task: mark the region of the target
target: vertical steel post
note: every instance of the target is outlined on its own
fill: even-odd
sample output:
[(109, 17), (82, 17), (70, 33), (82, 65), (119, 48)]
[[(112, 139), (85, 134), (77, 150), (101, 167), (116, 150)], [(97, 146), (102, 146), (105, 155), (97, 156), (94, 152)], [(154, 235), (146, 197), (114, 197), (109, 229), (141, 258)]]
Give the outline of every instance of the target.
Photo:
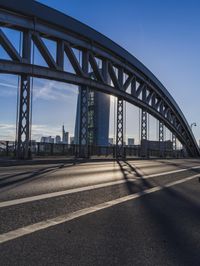
[[(117, 121), (116, 138), (116, 156), (117, 158), (124, 157), (124, 120), (124, 103), (122, 98), (118, 97), (117, 100)], [(119, 69), (118, 70), (118, 80), (121, 87), (123, 86), (123, 69), (121, 68)]]
[(173, 149), (175, 152), (177, 147), (176, 144), (176, 137), (172, 132), (172, 141), (173, 145)]
[(159, 121), (159, 143), (160, 157), (163, 157), (164, 148), (163, 144), (164, 140), (164, 126), (163, 122)]
[(175, 134), (172, 133), (172, 143), (173, 153), (173, 157), (177, 157), (176, 148), (177, 150), (177, 143)]
[(141, 111), (141, 153), (142, 157), (147, 157), (148, 155), (148, 144), (147, 140), (148, 134), (148, 120), (147, 111), (143, 109)]
[[(88, 148), (88, 104), (89, 88), (86, 86), (81, 86), (80, 91), (80, 121), (79, 140), (79, 157), (85, 157), (87, 158), (89, 156), (88, 151), (89, 151)], [(82, 52), (82, 68), (85, 74), (88, 74), (89, 66), (88, 61), (89, 63), (88, 53), (89, 52), (86, 51)]]
[(88, 88), (84, 86), (83, 85), (80, 92), (81, 104), (80, 109), (81, 113), (80, 118), (80, 142), (79, 140), (80, 145), (87, 145), (88, 141)]
[(147, 140), (147, 114), (146, 110), (142, 109), (141, 116), (141, 140)]
[(118, 96), (117, 101), (117, 122), (116, 139), (116, 158), (123, 157), (123, 126), (123, 99), (120, 99)]
[(20, 88), (19, 109), (18, 127), (17, 148), (17, 158), (20, 159), (27, 159), (29, 158), (30, 140), (30, 77), (25, 75), (21, 76), (20, 84)]

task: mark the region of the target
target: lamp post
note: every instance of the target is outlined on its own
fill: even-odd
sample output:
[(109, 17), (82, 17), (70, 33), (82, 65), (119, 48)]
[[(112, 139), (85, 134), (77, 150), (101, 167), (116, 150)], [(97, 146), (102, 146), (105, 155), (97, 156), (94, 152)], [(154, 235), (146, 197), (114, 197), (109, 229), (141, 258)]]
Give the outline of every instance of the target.
[(196, 122), (193, 122), (190, 126), (192, 131), (192, 127), (195, 126), (196, 127), (197, 126)]

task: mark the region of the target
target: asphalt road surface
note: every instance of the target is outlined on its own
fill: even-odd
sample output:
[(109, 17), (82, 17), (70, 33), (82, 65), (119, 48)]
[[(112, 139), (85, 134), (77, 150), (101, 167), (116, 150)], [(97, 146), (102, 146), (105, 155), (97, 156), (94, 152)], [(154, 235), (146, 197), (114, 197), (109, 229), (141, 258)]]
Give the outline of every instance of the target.
[(0, 167), (0, 266), (15, 265), (23, 266), (36, 265), (121, 265), (200, 265), (200, 160), (188, 160), (166, 160), (134, 161), (74, 163), (27, 164), (25, 165)]

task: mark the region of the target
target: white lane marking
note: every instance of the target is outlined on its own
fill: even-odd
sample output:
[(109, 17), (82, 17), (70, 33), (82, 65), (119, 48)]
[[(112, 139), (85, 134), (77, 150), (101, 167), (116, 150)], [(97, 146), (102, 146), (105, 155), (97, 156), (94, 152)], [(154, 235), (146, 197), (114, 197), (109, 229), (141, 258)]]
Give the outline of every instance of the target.
[(0, 244), (29, 234), (61, 224), (86, 215), (105, 209), (125, 202), (142, 197), (142, 196), (156, 192), (172, 186), (186, 182), (195, 178), (200, 175), (194, 175), (180, 180), (169, 183), (167, 185), (163, 186), (159, 186), (152, 188), (127, 196), (106, 202), (87, 208), (71, 213), (59, 216), (52, 219), (50, 219), (20, 228), (0, 235)]
[[(26, 203), (35, 201), (42, 200), (55, 197), (67, 195), (81, 192), (88, 191), (96, 189), (101, 188), (112, 186), (125, 183), (128, 181), (124, 180), (118, 180), (120, 181), (116, 181), (93, 185), (82, 187), (55, 192), (47, 193), (30, 197), (21, 198), (2, 202), (0, 202), (0, 208), (2, 208)], [(200, 168), (200, 166), (196, 166), (186, 169), (182, 169), (165, 172), (157, 174), (148, 175), (141, 177), (145, 179), (155, 177), (176, 173), (187, 171)], [(132, 178), (128, 179), (131, 181), (135, 180), (139, 180), (138, 176), (134, 179)], [(142, 172), (136, 167), (135, 167), (141, 176), (142, 176)]]
[(62, 191), (56, 192), (47, 193), (30, 197), (27, 197), (13, 200), (1, 202), (0, 204), (0, 208), (16, 205), (24, 203), (46, 199), (60, 196), (82, 192), (100, 188), (111, 186), (124, 183), (127, 182), (124, 180), (118, 180), (120, 181), (115, 181), (111, 182), (88, 186), (76, 188)]
[(193, 167), (180, 169), (178, 170), (174, 170), (166, 172), (156, 174), (146, 175), (145, 178), (155, 177), (160, 176), (171, 174), (176, 173), (187, 171), (194, 169), (199, 169), (200, 167), (200, 166), (195, 166)]

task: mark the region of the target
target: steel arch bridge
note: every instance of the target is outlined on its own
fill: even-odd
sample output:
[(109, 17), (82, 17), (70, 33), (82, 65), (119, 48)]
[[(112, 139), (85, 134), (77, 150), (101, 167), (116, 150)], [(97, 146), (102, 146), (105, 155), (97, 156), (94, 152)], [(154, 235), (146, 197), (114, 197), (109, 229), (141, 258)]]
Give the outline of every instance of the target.
[[(173, 136), (179, 140), (185, 148), (190, 156), (199, 156), (200, 152), (197, 144), (190, 127), (187, 122), (182, 112), (175, 101), (166, 89), (160, 82), (142, 63), (120, 46), (100, 33), (80, 22), (55, 10), (31, 0), (18, 0), (17, 3), (12, 0), (0, 0), (0, 27), (6, 27), (20, 31), (22, 35), (22, 47), (21, 52), (18, 52), (15, 46), (2, 30), (0, 30), (0, 43), (11, 59), (7, 60), (0, 59), (0, 73), (16, 74), (21, 76), (18, 130), (18, 152), (19, 154), (25, 151), (25, 158), (27, 155), (30, 137), (30, 77), (35, 77), (48, 79), (65, 82), (77, 85), (81, 87), (81, 111), (80, 134), (80, 144), (87, 145), (87, 93), (89, 88), (113, 95), (117, 97), (117, 135), (116, 142), (119, 156), (123, 145), (123, 101), (126, 101), (142, 109), (142, 132), (141, 137), (146, 139), (147, 123), (147, 112), (159, 120), (159, 140), (163, 141), (163, 127), (164, 125), (172, 132)], [(32, 44), (36, 46), (46, 63), (46, 66), (36, 65), (32, 60)], [(43, 39), (48, 39), (54, 41), (56, 46), (56, 57), (51, 53)], [(74, 69), (74, 73), (70, 73), (64, 69), (64, 58), (66, 55)], [(78, 61), (77, 51), (82, 58)]]

